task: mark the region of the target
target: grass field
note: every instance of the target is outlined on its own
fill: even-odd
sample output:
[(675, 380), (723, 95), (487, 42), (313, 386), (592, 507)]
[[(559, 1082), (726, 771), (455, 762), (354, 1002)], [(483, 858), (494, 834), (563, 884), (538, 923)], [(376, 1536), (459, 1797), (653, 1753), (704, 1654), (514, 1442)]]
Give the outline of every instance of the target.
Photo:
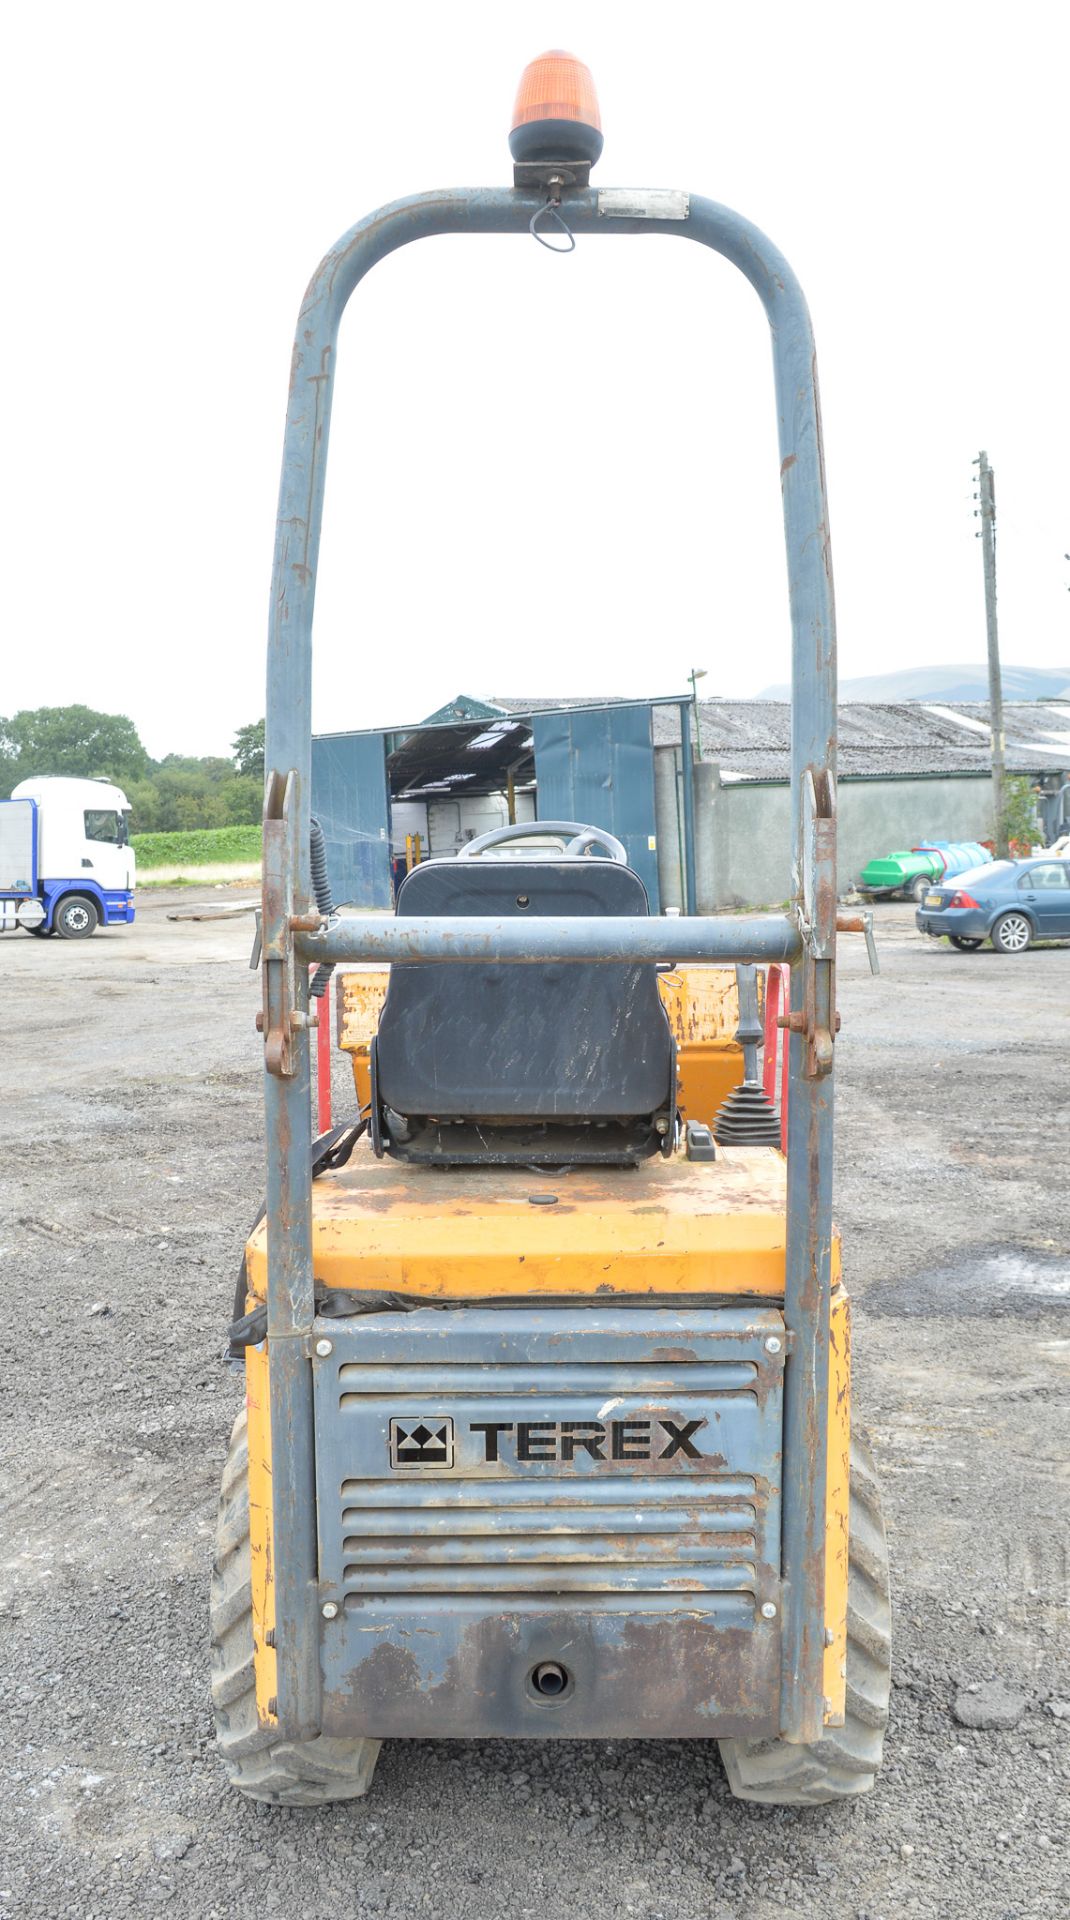
[(219, 866), (246, 866), (259, 862), (262, 850), (262, 828), (258, 825), (242, 825), (215, 829), (156, 833), (134, 834), (131, 842), (136, 855), (139, 878), (143, 875), (148, 878), (159, 869), (175, 872), (188, 868), (204, 869)]

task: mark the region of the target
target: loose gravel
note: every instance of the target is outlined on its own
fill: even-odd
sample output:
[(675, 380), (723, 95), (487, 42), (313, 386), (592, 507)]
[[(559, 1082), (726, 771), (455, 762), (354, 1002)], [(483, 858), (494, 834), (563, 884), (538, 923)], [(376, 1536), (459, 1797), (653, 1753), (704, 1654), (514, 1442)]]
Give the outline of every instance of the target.
[(258, 1809), (229, 1792), (214, 1754), (207, 1693), (206, 1602), (216, 1487), (242, 1384), (222, 1366), (222, 1341), (244, 1229), (260, 1204), (262, 1141), (255, 979), (244, 968), (250, 922), (167, 923), (168, 894), (143, 895), (137, 924), (76, 945), (9, 936), (1, 944), (3, 1050), (0, 1383), (0, 1912), (29, 1920), (111, 1920), (118, 1915), (330, 1917), (376, 1915), (457, 1920), (761, 1920), (1042, 1919), (1067, 1913), (1070, 1567), (1066, 1514), (1070, 1263), (1070, 948), (964, 956), (920, 938), (906, 908), (878, 912), (883, 974), (869, 978), (860, 941), (841, 941), (837, 1204), (855, 1313), (855, 1404), (874, 1441), (888, 1502), (896, 1601), (896, 1681), (884, 1776), (866, 1801), (812, 1812), (769, 1812), (730, 1800), (713, 1743), (389, 1743), (367, 1801), (316, 1812)]

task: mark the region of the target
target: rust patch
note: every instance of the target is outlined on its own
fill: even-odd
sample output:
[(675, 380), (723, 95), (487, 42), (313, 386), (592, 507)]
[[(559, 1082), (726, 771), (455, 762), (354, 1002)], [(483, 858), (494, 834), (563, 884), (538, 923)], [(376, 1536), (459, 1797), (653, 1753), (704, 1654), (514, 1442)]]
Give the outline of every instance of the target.
[[(325, 1695), (324, 1731), (334, 1735), (567, 1738), (774, 1735), (778, 1729), (780, 1645), (777, 1629), (718, 1620), (696, 1607), (687, 1589), (679, 1591), (671, 1612), (641, 1618), (643, 1595), (635, 1594), (636, 1614), (617, 1622), (609, 1615), (556, 1611), (551, 1603), (530, 1614), (499, 1604), (494, 1613), (462, 1625), (445, 1663), (422, 1666), (414, 1652), (383, 1643), (344, 1673)], [(530, 1695), (525, 1678), (540, 1661), (560, 1661), (575, 1680), (574, 1691), (550, 1707)], [(349, 1613), (347, 1627), (360, 1618)]]

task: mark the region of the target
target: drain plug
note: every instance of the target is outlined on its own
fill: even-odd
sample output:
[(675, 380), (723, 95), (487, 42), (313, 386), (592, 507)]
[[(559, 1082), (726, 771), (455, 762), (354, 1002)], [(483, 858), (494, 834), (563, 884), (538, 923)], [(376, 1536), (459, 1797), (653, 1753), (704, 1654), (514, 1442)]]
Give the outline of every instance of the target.
[(531, 1676), (531, 1683), (535, 1692), (544, 1698), (555, 1698), (560, 1696), (568, 1686), (569, 1676), (567, 1670), (556, 1662), (543, 1662), (534, 1669)]

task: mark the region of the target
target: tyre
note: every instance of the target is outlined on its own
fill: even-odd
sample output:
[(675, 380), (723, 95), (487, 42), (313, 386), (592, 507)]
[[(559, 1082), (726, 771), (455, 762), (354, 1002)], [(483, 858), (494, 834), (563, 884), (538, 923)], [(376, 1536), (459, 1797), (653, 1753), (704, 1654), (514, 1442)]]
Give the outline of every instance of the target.
[(983, 943), (982, 938), (949, 935), (950, 944), (955, 948), (961, 951), (967, 952), (979, 949)]
[(906, 890), (907, 894), (918, 906), (922, 904), (927, 893), (937, 883), (927, 876), (917, 876), (908, 885)]
[(218, 1748), (230, 1783), (247, 1797), (274, 1805), (312, 1806), (363, 1796), (371, 1783), (380, 1744), (378, 1740), (318, 1737), (303, 1741), (280, 1738), (272, 1729), (259, 1726), (255, 1698), (249, 1510), (247, 1417), (244, 1409), (234, 1424), (222, 1482), (211, 1587), (211, 1687)]
[(93, 934), (99, 922), (99, 911), (93, 899), (89, 896), (71, 895), (63, 899), (54, 916), (54, 930), (61, 938), (70, 939), (87, 938)]
[(36, 937), (41, 938), (51, 937), (54, 929), (43, 925), (34, 926), (27, 929), (30, 933)]
[(847, 1636), (846, 1717), (844, 1726), (827, 1728), (819, 1740), (806, 1746), (779, 1740), (724, 1739), (718, 1743), (731, 1791), (736, 1798), (779, 1806), (814, 1805), (861, 1795), (872, 1789), (881, 1764), (890, 1693), (890, 1608), (888, 1556), (879, 1485), (868, 1444), (852, 1434), (850, 1460), (849, 1561)]
[(1017, 954), (1025, 951), (1030, 945), (1033, 935), (1032, 925), (1024, 913), (1012, 911), (1003, 914), (993, 926), (990, 935), (993, 947), (1003, 954)]

